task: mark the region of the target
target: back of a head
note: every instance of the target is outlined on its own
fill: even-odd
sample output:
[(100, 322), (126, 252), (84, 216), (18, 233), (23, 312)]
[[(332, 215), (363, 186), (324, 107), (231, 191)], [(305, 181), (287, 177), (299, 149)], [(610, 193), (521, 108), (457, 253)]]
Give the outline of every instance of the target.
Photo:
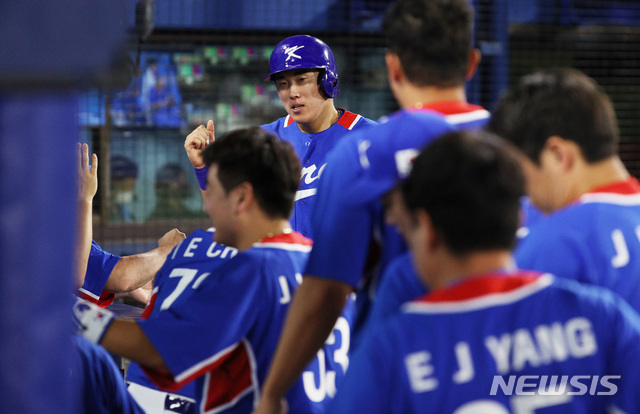
[(525, 192), (525, 179), (513, 149), (498, 137), (483, 131), (449, 133), (437, 139), (426, 147), (415, 160), (411, 174), (402, 187), (404, 199), (410, 211), (424, 210), (429, 214), (435, 227), (452, 253), (462, 255), (476, 251), (499, 249), (511, 249), (515, 246), (517, 229), (519, 225), (519, 212), (520, 200)]
[(383, 24), (383, 31), (386, 37), (389, 50), (398, 55), (404, 71), (409, 81), (418, 86), (433, 86), (446, 88), (464, 85), (471, 45), (473, 20), (473, 11), (468, 0), (397, 0), (387, 10)]
[(492, 115), (488, 129), (512, 142), (526, 154), (534, 163), (538, 164), (541, 151), (549, 137), (558, 136), (578, 144), (586, 161), (591, 163), (603, 160), (616, 154), (618, 150), (619, 132), (612, 104), (609, 98), (595, 81), (578, 70), (572, 69), (559, 69), (537, 72), (524, 77), (502, 97)]
[(288, 219), (292, 211), (295, 194), (298, 188), (301, 172), (300, 162), (292, 146), (258, 127), (233, 130), (221, 138), (217, 139), (203, 151), (202, 156), (203, 160), (207, 166), (216, 164), (218, 168), (218, 178), (227, 193), (243, 182), (247, 182), (251, 184), (258, 203), (262, 210), (271, 217)]

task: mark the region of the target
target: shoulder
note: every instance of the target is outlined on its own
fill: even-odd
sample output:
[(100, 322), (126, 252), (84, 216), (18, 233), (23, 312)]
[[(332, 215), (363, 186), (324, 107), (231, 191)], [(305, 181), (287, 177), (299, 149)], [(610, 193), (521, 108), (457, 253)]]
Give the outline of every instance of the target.
[(290, 120), (290, 118), (287, 114), (287, 116), (280, 118), (273, 122), (266, 124), (261, 125), (261, 128), (267, 132), (276, 133), (286, 126), (292, 122), (286, 122)]

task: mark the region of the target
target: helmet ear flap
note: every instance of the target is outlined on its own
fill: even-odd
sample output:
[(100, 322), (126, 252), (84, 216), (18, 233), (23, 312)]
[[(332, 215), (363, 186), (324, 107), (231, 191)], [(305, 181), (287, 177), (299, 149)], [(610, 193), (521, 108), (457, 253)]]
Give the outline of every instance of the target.
[(339, 80), (337, 74), (329, 69), (325, 69), (322, 78), (322, 88), (327, 98), (334, 98), (338, 95), (339, 89)]

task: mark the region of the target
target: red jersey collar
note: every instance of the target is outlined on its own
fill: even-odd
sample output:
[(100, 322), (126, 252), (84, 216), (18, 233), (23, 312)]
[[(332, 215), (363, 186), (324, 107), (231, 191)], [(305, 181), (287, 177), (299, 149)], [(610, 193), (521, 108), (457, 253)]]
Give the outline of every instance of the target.
[(288, 233), (283, 233), (275, 235), (270, 237), (266, 237), (258, 242), (258, 244), (276, 243), (277, 244), (294, 244), (306, 246), (310, 246), (313, 244), (312, 240), (295, 231)]
[[(361, 116), (359, 115), (341, 108), (335, 108), (343, 112), (339, 118), (335, 123), (348, 129), (352, 129), (355, 124)], [(284, 126), (287, 127), (295, 122), (291, 116), (287, 115), (284, 121)]]
[(636, 194), (640, 193), (640, 183), (634, 176), (630, 176), (625, 180), (619, 181), (592, 189), (586, 194), (599, 193), (629, 194)]
[(444, 115), (452, 115), (471, 112), (480, 110), (485, 112), (485, 110), (482, 106), (476, 105), (461, 101), (435, 101), (437, 102), (422, 103), (416, 105), (410, 109), (418, 109), (416, 110), (424, 109), (434, 111)]
[(530, 271), (521, 271), (519, 270), (512, 273), (488, 273), (469, 277), (454, 286), (437, 289), (416, 300), (416, 302), (427, 303), (462, 302), (480, 298), (484, 296), (499, 294), (509, 294), (528, 286), (534, 284), (540, 280), (541, 273)]

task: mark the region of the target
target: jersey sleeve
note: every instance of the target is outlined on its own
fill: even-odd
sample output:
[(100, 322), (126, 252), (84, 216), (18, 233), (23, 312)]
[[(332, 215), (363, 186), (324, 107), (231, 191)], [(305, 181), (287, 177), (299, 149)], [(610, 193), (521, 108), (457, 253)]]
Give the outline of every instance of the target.
[(105, 251), (93, 240), (92, 244), (83, 286), (79, 290), (81, 296), (95, 303), (99, 300), (108, 279), (113, 269), (121, 257)]
[(260, 311), (262, 285), (260, 275), (260, 265), (255, 258), (239, 255), (210, 273), (201, 271), (194, 275), (196, 288), (191, 294), (188, 301), (175, 301), (167, 308), (160, 311), (154, 319), (139, 321), (140, 326), (170, 369), (173, 378), (169, 381), (153, 372), (145, 370), (156, 384), (167, 389), (177, 390), (185, 383), (211, 370), (227, 358), (235, 358), (237, 349), (242, 347), (243, 338), (253, 326)]
[(332, 279), (355, 287), (359, 286), (368, 250), (375, 216), (370, 206), (365, 205), (355, 206), (344, 206), (342, 200), (347, 195), (344, 191), (345, 184), (354, 178), (358, 171), (352, 167), (353, 157), (353, 152), (346, 149), (342, 151), (343, 146), (339, 146), (332, 151), (326, 168), (320, 181), (314, 208), (311, 213), (311, 226), (314, 237), (314, 243), (305, 272), (308, 275)]

